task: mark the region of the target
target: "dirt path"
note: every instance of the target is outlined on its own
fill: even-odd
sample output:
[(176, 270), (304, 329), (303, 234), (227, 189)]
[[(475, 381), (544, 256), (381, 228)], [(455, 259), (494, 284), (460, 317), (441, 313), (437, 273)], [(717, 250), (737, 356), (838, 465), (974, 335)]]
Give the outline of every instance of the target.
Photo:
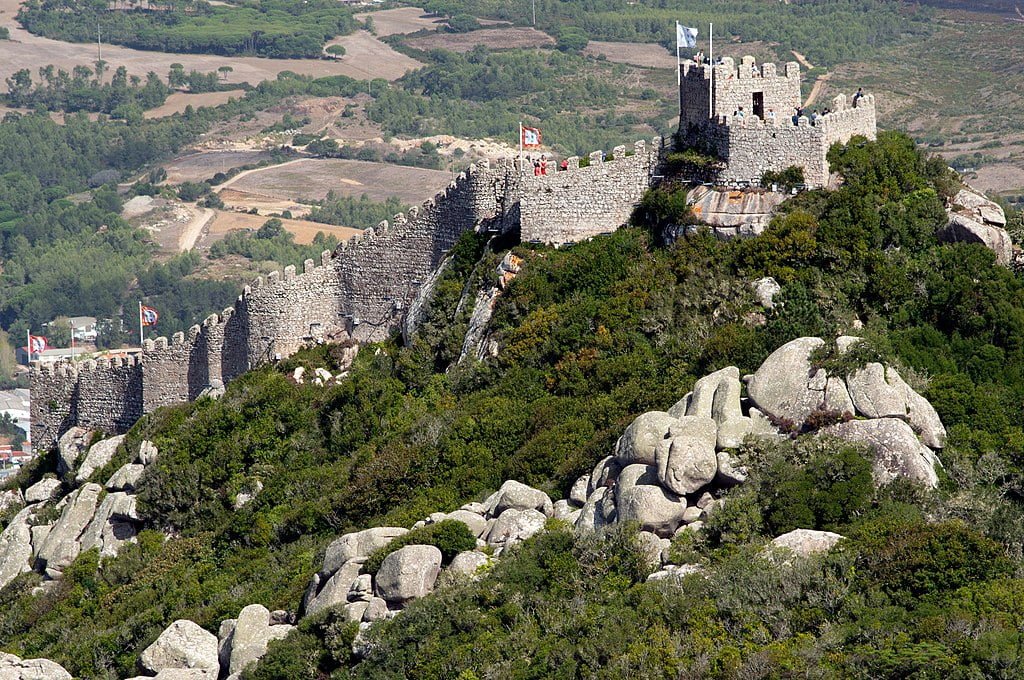
[(262, 172), (291, 165), (308, 160), (308, 158), (298, 158), (278, 164), (264, 166), (243, 171), (216, 187), (217, 190), (226, 189), (239, 180), (253, 173)]
[(799, 63), (805, 68), (809, 70), (815, 67), (809, 62), (803, 54), (795, 50), (791, 50), (791, 52)]
[(198, 208), (198, 213), (184, 226), (179, 237), (178, 246), (180, 252), (184, 252), (192, 249), (201, 235), (204, 228), (215, 218), (216, 214), (214, 210), (206, 208)]
[(825, 86), (829, 80), (832, 74), (829, 72), (821, 75), (816, 81), (812, 88), (804, 105), (805, 108), (812, 105), (820, 95)]

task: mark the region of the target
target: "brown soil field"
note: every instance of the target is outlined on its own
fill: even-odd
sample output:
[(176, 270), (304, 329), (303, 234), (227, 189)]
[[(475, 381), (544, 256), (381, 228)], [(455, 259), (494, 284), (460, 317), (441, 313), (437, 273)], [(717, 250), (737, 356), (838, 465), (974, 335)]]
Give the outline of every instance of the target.
[[(200, 247), (207, 247), (213, 242), (222, 238), (231, 231), (242, 229), (258, 230), (269, 218), (268, 217), (227, 211), (217, 210), (213, 223), (207, 226), (199, 243)], [(335, 235), (339, 240), (346, 240), (359, 233), (363, 230), (347, 227), (323, 224), (302, 220), (278, 218), (288, 232), (294, 235), (296, 243), (305, 244), (311, 243), (318, 232)]]
[(205, 151), (190, 154), (176, 158), (163, 166), (167, 173), (167, 184), (177, 184), (188, 181), (198, 182), (209, 178), (218, 172), (224, 172), (232, 168), (258, 162), (266, 158), (270, 158), (272, 154), (262, 151)]
[(450, 183), (452, 175), (445, 171), (416, 168), (391, 164), (339, 159), (302, 159), (297, 162), (254, 171), (230, 183), (231, 190), (286, 200), (312, 199), (321, 200), (333, 189), (338, 195), (359, 196), (365, 193), (373, 200), (381, 201), (395, 195), (404, 203), (416, 205), (433, 196)]
[(355, 18), (363, 21), (368, 17), (372, 17), (376, 34), (381, 37), (393, 35), (414, 33), (420, 30), (434, 30), (444, 25), (445, 21), (440, 18), (428, 15), (422, 9), (413, 7), (404, 7), (394, 9), (356, 14)]
[[(229, 65), (235, 70), (228, 74), (227, 82), (238, 83), (247, 81), (253, 84), (276, 77), (279, 72), (287, 70), (312, 76), (345, 75), (358, 79), (373, 78), (397, 79), (407, 71), (422, 66), (417, 61), (397, 52), (365, 31), (358, 31), (351, 35), (341, 37), (332, 42), (345, 46), (348, 54), (340, 60), (292, 59), (271, 59), (256, 57), (228, 57), (216, 55), (181, 54), (131, 49), (114, 45), (104, 45), (101, 53), (111, 72), (124, 65), (130, 74), (143, 76), (151, 70), (165, 78), (171, 63), (181, 63), (186, 70), (215, 71), (219, 66)], [(28, 68), (34, 75), (39, 66), (50, 64), (69, 71), (76, 65), (91, 65), (97, 57), (96, 44), (70, 43), (35, 36), (21, 28), (14, 18), (22, 0), (0, 0), (0, 25), (10, 28), (10, 40), (2, 42), (0, 65), (0, 83), (20, 68)]]
[(425, 51), (441, 49), (457, 52), (469, 52), (477, 45), (484, 45), (492, 49), (508, 49), (552, 46), (556, 41), (546, 34), (533, 28), (512, 27), (506, 28), (483, 29), (464, 33), (441, 33), (409, 39), (405, 41), (408, 46)]
[(222, 189), (217, 192), (229, 211), (236, 209), (247, 211), (255, 208), (263, 216), (282, 213), (289, 210), (293, 216), (299, 217), (307, 215), (311, 206), (294, 201), (261, 194), (230, 189)]
[(183, 113), (187, 106), (191, 105), (195, 108), (206, 106), (211, 107), (218, 106), (225, 103), (232, 98), (240, 98), (246, 94), (244, 90), (239, 89), (218, 92), (202, 93), (191, 93), (175, 92), (169, 96), (162, 106), (147, 110), (144, 114), (144, 118), (157, 118), (171, 115), (175, 113)]
[(676, 56), (665, 49), (662, 45), (646, 43), (630, 43), (591, 41), (584, 50), (585, 54), (596, 57), (603, 54), (608, 61), (652, 68), (660, 68), (673, 69), (676, 63)]

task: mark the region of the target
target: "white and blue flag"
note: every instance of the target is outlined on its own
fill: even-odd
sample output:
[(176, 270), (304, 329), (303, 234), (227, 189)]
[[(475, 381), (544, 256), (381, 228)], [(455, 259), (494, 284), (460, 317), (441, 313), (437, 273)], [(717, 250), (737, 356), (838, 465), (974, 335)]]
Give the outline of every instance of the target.
[(676, 24), (677, 30), (677, 48), (692, 48), (696, 46), (696, 41), (699, 29), (687, 27), (677, 22)]

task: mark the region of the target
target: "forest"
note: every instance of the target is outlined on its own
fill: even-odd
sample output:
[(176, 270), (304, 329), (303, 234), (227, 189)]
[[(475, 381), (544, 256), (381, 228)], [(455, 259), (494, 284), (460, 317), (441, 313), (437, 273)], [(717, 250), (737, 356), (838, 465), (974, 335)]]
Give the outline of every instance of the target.
[[(751, 2), (743, 0), (657, 0), (623, 4), (612, 0), (592, 0), (583, 3), (570, 0), (536, 0), (537, 28), (557, 37), (567, 27), (579, 29), (588, 39), (621, 42), (658, 42), (674, 49), (672, 28), (676, 20), (699, 30), (699, 38), (705, 46), (709, 22), (713, 22), (716, 37), (722, 40), (764, 41), (776, 45), (779, 57), (789, 59), (794, 48), (800, 51), (816, 64), (827, 66), (854, 59), (872, 49), (895, 41), (909, 34), (928, 31), (927, 23), (932, 15), (928, 8), (879, 0), (798, 0), (791, 2)], [(533, 4), (527, 3), (509, 3), (498, 0), (425, 0), (424, 9), (446, 16), (469, 15), (509, 21), (521, 26), (531, 25)]]
[(95, 63), (95, 71), (84, 65), (74, 67), (70, 73), (51, 64), (38, 69), (39, 81), (33, 82), (31, 70), (20, 69), (7, 79), (8, 91), (5, 99), (7, 104), (13, 107), (34, 109), (38, 107), (51, 111), (64, 111), (68, 112), (89, 111), (106, 113), (122, 119), (139, 115), (142, 111), (163, 105), (171, 90), (154, 71), (149, 72), (143, 84), (141, 77), (128, 75), (125, 66), (118, 67), (112, 74), (108, 82), (103, 81), (106, 64), (101, 61)]
[(107, 5), (83, 0), (28, 0), (19, 10), (17, 18), (28, 31), (46, 37), (74, 42), (93, 42), (99, 29), (104, 41), (133, 48), (171, 52), (218, 54), (229, 56), (247, 54), (275, 58), (320, 58), (325, 41), (335, 36), (351, 33), (356, 25), (350, 10), (332, 0), (251, 0), (233, 5), (216, 5), (199, 0), (195, 2), (137, 5), (129, 9), (108, 9)]

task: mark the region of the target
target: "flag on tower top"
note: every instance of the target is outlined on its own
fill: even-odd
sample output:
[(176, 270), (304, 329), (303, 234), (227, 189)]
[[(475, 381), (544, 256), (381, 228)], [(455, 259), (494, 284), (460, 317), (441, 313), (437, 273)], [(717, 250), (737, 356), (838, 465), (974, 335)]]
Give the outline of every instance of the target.
[(151, 326), (156, 325), (159, 317), (157, 310), (151, 307), (144, 305), (140, 305), (141, 322), (143, 326)]
[(521, 143), (523, 148), (535, 148), (541, 146), (541, 132), (538, 128), (522, 126), (521, 129)]
[(677, 48), (692, 48), (696, 46), (696, 41), (699, 29), (687, 27), (677, 22), (676, 24), (677, 32)]

